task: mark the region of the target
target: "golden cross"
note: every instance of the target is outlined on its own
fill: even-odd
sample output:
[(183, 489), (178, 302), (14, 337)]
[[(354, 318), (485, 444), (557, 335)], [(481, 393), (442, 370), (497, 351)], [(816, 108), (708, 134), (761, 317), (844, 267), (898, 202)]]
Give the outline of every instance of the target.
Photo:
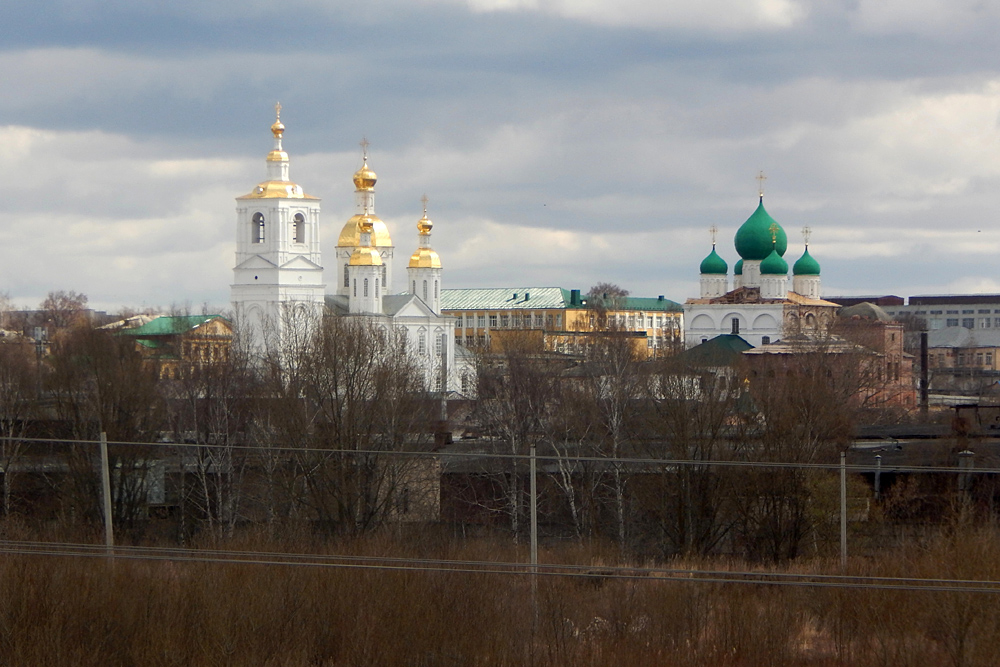
[(809, 240), (811, 236), (811, 229), (807, 226), (802, 229), (802, 235), (804, 239), (805, 245), (808, 246)]
[(280, 112), (282, 108), (282, 106), (279, 101), (278, 103), (277, 101), (275, 108), (277, 120), (280, 121)]
[(759, 196), (763, 197), (764, 191), (764, 182), (767, 178), (763, 171), (760, 169), (757, 179), (759, 183)]
[(768, 229), (771, 233), (772, 239), (772, 244), (776, 244), (776, 238), (777, 232), (780, 228), (776, 222), (772, 222), (772, 223)]
[(421, 198), (421, 201), (423, 205), (423, 210), (424, 216), (426, 216), (427, 210), (428, 197), (427, 197), (425, 193)]
[(367, 151), (369, 143), (364, 136), (359, 145), (363, 148), (363, 159), (366, 160), (367, 158)]
[(718, 230), (717, 225), (712, 225), (709, 229), (712, 241), (713, 248), (716, 244), (716, 238)]

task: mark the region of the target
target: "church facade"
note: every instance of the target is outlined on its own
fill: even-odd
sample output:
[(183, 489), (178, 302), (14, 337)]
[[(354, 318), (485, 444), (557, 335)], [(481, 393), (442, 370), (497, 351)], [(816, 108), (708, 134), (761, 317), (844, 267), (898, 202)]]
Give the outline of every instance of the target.
[(392, 279), (393, 242), (385, 224), (375, 215), (375, 172), (369, 167), (366, 141), (362, 166), (354, 175), (356, 211), (341, 230), (336, 249), (333, 282), (335, 289), (326, 290), (320, 247), (320, 200), (307, 194), (289, 178), (289, 157), (282, 144), (285, 127), (280, 121), (280, 104), (277, 119), (271, 128), (275, 146), (266, 158), (267, 178), (246, 195), (237, 198), (237, 251), (231, 295), (237, 330), (256, 351), (281, 350), (292, 338), (314, 330), (322, 317), (364, 317), (388, 333), (402, 336), (408, 351), (423, 371), (427, 390), (448, 392), (459, 387), (461, 374), (470, 372), (465, 358), (456, 359), (454, 318), (441, 316), (442, 266), (440, 257), (429, 245), (433, 224), (428, 216), (424, 197), (424, 211), (416, 226), (417, 246), (408, 263), (406, 291), (394, 294)]
[(740, 259), (736, 263), (731, 283), (726, 261), (717, 253), (713, 229), (712, 251), (700, 264), (700, 297), (688, 299), (684, 306), (685, 332), (685, 347), (690, 348), (724, 334), (737, 334), (755, 347), (776, 343), (793, 334), (824, 335), (833, 324), (838, 305), (821, 299), (820, 266), (810, 254), (808, 246), (808, 230), (804, 230), (805, 244), (803, 255), (792, 266), (792, 280), (789, 286), (789, 265), (783, 257), (788, 248), (787, 233), (765, 210), (761, 191), (758, 207), (736, 232), (734, 243)]

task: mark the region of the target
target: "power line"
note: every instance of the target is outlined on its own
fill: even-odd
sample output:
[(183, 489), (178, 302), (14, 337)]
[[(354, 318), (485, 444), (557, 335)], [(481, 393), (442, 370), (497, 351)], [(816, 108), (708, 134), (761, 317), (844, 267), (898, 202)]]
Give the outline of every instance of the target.
[[(440, 458), (492, 459), (528, 462), (531, 454), (512, 454), (497, 452), (467, 452), (431, 450), (349, 449), (336, 449), (266, 444), (216, 444), (116, 441), (108, 441), (108, 446), (123, 446), (203, 450), (226, 449), (269, 455), (280, 452), (334, 456), (390, 456)], [(615, 457), (548, 454), (538, 453), (537, 460), (544, 461), (578, 463), (627, 464), (653, 466), (676, 466), (827, 470), (840, 470), (840, 463), (812, 463), (808, 462), (711, 459), (677, 459), (642, 457)], [(978, 467), (898, 465), (884, 464), (881, 469), (882, 474), (895, 473), (1000, 474), (1000, 467)], [(100, 440), (0, 437), (0, 441), (24, 443), (98, 445)], [(858, 473), (874, 473), (874, 464), (854, 464), (846, 464), (846, 471)]]
[[(987, 580), (814, 574), (785, 572), (608, 566), (538, 563), (538, 576), (571, 578), (643, 580), (653, 582), (736, 584), (830, 588), (1000, 594), (1000, 582)], [(530, 576), (527, 563), (474, 560), (457, 560), (392, 557), (156, 547), (116, 547), (114, 558), (125, 560), (162, 561), (200, 563), (372, 570)], [(105, 546), (83, 544), (17, 541), (0, 542), (0, 553), (13, 555), (106, 558)]]

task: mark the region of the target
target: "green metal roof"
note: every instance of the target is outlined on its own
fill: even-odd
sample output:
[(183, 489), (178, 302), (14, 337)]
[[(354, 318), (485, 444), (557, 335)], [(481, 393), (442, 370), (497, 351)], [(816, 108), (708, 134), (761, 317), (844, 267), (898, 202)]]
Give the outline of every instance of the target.
[(733, 364), (745, 350), (753, 349), (753, 346), (740, 336), (732, 334), (725, 334), (714, 338), (682, 352), (680, 358), (690, 363), (702, 365), (717, 366), (725, 366)]
[(497, 288), (445, 289), (441, 291), (441, 310), (460, 310), (543, 309), (547, 308), (558, 309), (567, 308), (570, 300), (570, 291), (557, 287), (505, 287)]
[[(584, 307), (571, 305), (570, 300), (571, 290), (556, 287), (506, 287), (494, 288), (443, 289), (441, 293), (441, 310), (512, 310), (563, 309), (573, 307)], [(625, 310), (646, 311), (683, 312), (683, 306), (671, 300), (654, 297), (626, 297), (623, 306)], [(580, 295), (585, 300), (587, 294)]]
[(170, 335), (180, 334), (192, 330), (217, 318), (221, 318), (221, 315), (200, 315), (196, 316), (161, 316), (139, 327), (122, 330), (120, 334), (140, 337)]

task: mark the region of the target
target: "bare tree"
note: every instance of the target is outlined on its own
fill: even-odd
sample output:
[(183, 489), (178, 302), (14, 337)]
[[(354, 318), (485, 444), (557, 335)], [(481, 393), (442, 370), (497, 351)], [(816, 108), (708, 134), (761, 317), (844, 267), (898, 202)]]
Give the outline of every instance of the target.
[(43, 319), (43, 325), (52, 327), (56, 331), (66, 329), (75, 324), (84, 316), (88, 301), (88, 297), (84, 294), (73, 291), (50, 291), (39, 307), (40, 314)]
[(24, 444), (21, 439), (25, 434), (28, 422), (35, 409), (35, 395), (36, 371), (32, 346), (27, 341), (15, 340), (0, 344), (0, 439), (0, 463), (3, 475), (3, 510), (5, 515), (11, 512), (11, 493), (17, 463), (23, 451)]

